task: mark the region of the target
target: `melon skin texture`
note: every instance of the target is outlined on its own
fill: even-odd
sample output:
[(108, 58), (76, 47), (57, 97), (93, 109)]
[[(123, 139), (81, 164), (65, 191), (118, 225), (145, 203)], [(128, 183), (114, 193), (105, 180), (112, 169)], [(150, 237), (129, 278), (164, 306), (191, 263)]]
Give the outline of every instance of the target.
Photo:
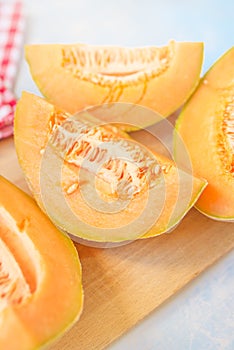
[[(83, 305), (83, 296), (81, 268), (77, 252), (70, 238), (60, 232), (39, 208), (33, 199), (4, 178), (0, 176), (0, 281), (0, 349), (15, 350), (30, 350), (43, 348), (59, 337), (79, 319)], [(8, 274), (8, 281), (3, 278)]]
[[(49, 101), (68, 112), (73, 114), (87, 107), (114, 102), (125, 102), (137, 104), (147, 107), (166, 117), (179, 108), (190, 96), (199, 82), (203, 59), (203, 42), (179, 42), (171, 41), (167, 46), (159, 47), (130, 48), (93, 46), (84, 44), (62, 45), (58, 44), (30, 45), (25, 46), (25, 56), (30, 68), (31, 74), (40, 91)], [(136, 118), (135, 123), (136, 127), (145, 127), (144, 121)]]
[[(151, 205), (148, 212), (159, 216), (157, 220), (147, 231), (139, 237), (134, 237), (134, 230), (138, 229), (138, 225), (145, 225), (142, 220), (138, 222), (134, 219), (139, 217), (144, 210), (148, 199), (147, 191), (142, 191), (133, 197), (126, 209), (113, 214), (100, 211), (87, 204), (83, 197), (78, 184), (74, 187), (79, 167), (65, 161), (62, 173), (62, 187), (65, 199), (74, 213), (82, 220), (88, 222), (92, 229), (87, 233), (81, 230), (74, 220), (73, 216), (68, 214), (62, 207), (60, 199), (57, 195), (61, 187), (58, 183), (53, 172), (56, 168), (51, 159), (49, 163), (50, 170), (46, 169), (46, 175), (50, 181), (46, 191), (50, 204), (45, 208), (41, 194), (42, 156), (48, 142), (48, 135), (50, 126), (51, 116), (61, 115), (61, 110), (45, 100), (32, 94), (24, 92), (17, 105), (15, 117), (15, 144), (19, 161), (33, 195), (41, 207), (59, 227), (77, 237), (97, 242), (119, 242), (142, 238), (152, 237), (168, 231), (175, 227), (194, 204), (206, 185), (206, 181), (196, 178), (177, 168), (171, 160), (154, 153), (153, 157), (157, 160), (162, 170), (163, 181), (158, 183), (149, 193), (154, 193)], [(122, 227), (130, 225), (129, 234), (122, 234)], [(105, 184), (99, 182), (99, 187), (104, 195), (106, 190)], [(164, 205), (160, 208), (160, 200), (164, 200)], [(117, 135), (124, 138), (123, 134)]]
[(182, 110), (176, 124), (176, 130), (174, 140), (174, 152), (175, 158), (179, 163), (180, 159), (178, 134), (181, 136), (185, 144), (190, 155), (195, 176), (203, 177), (208, 181), (208, 185), (196, 203), (196, 208), (204, 214), (216, 220), (230, 221), (234, 221), (234, 137), (234, 74), (234, 48), (232, 48), (219, 58), (204, 76), (197, 89)]

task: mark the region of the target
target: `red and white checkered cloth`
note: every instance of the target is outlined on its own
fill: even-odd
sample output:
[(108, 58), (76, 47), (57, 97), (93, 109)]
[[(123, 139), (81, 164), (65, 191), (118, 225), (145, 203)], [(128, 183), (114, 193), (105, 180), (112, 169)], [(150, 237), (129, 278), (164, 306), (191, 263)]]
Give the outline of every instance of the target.
[(23, 43), (23, 39), (25, 19), (23, 13), (22, 3), (20, 1), (14, 2), (7, 1), (0, 1), (0, 139), (7, 137), (13, 134), (13, 123), (16, 100), (13, 91), (18, 68), (18, 64), (21, 56), (21, 51)]

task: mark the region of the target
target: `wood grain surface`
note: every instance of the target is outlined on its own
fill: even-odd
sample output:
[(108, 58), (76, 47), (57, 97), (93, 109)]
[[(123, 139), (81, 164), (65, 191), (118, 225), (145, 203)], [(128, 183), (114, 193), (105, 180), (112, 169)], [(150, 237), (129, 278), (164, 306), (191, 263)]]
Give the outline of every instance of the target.
[[(108, 249), (97, 249), (76, 244), (83, 268), (83, 281), (85, 296), (84, 310), (79, 322), (50, 348), (54, 350), (82, 350), (103, 349), (142, 319), (192, 280), (205, 269), (216, 261), (234, 247), (234, 224), (213, 221), (192, 209), (172, 233), (146, 240), (136, 242), (116, 248)], [(0, 142), (0, 173), (23, 189), (29, 191), (18, 164), (12, 137)]]

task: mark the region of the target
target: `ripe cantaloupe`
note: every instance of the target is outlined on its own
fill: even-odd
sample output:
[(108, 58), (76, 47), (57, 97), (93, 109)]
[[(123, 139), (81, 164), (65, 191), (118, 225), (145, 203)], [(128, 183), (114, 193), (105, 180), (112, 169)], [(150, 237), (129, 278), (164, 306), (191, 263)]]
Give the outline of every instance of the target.
[[(17, 105), (15, 120), (15, 144), (19, 161), (32, 192), (39, 204), (57, 226), (77, 237), (100, 242), (118, 242), (155, 236), (171, 229), (181, 220), (195, 202), (206, 185), (205, 181), (194, 177), (177, 168), (173, 161), (151, 152), (110, 125), (100, 125), (89, 129), (84, 127), (82, 137), (74, 140), (74, 120), (69, 119), (69, 114), (64, 112), (40, 97), (24, 92)], [(116, 157), (110, 157), (109, 146), (115, 147)], [(104, 156), (108, 157), (99, 168), (99, 165)], [(130, 161), (126, 160), (126, 155), (130, 156)], [(82, 120), (77, 120), (79, 126)]]
[(180, 159), (178, 134), (181, 136), (189, 152), (195, 176), (200, 176), (208, 180), (208, 185), (196, 204), (197, 209), (213, 219), (229, 221), (234, 220), (234, 48), (231, 48), (218, 60), (204, 76), (195, 92), (183, 109), (176, 123), (176, 131), (174, 141), (174, 148), (175, 158), (179, 163)]
[[(54, 104), (72, 114), (87, 107), (112, 102), (124, 102), (138, 104), (150, 108), (164, 116), (170, 115), (184, 103), (192, 93), (199, 82), (203, 59), (203, 42), (179, 42), (171, 41), (167, 46), (157, 47), (128, 48), (124, 47), (94, 46), (81, 44), (65, 45), (60, 44), (26, 45), (25, 54), (33, 79), (44, 96)], [(136, 125), (142, 125), (143, 121), (136, 119)]]
[(71, 240), (57, 229), (39, 208), (33, 199), (2, 177), (0, 177), (0, 349), (15, 350), (31, 350), (40, 348), (60, 336), (77, 321), (81, 313), (83, 304), (83, 294), (81, 276), (81, 268), (77, 252)]

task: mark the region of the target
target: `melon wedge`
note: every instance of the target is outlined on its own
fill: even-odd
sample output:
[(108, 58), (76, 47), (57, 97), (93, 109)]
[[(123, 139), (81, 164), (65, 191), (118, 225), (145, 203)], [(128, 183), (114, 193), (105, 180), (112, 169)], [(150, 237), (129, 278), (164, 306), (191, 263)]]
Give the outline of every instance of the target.
[(179, 162), (180, 155), (178, 141), (178, 133), (181, 136), (189, 152), (195, 175), (207, 179), (208, 185), (196, 204), (197, 209), (212, 218), (219, 220), (230, 221), (234, 220), (234, 48), (231, 48), (216, 62), (204, 76), (195, 92), (183, 109), (177, 121), (174, 142), (175, 159)]
[[(79, 183), (81, 168), (75, 161), (80, 161), (74, 154), (75, 144), (70, 147), (67, 158), (62, 159), (62, 167), (56, 150), (51, 153), (49, 158), (45, 157), (48, 147), (50, 131), (52, 125), (56, 119), (69, 118), (69, 114), (64, 112), (40, 97), (24, 92), (17, 105), (15, 117), (15, 144), (19, 161), (33, 194), (41, 207), (45, 210), (55, 224), (62, 229), (77, 237), (99, 242), (118, 242), (155, 236), (171, 229), (181, 220), (198, 198), (206, 185), (205, 181), (194, 177), (177, 168), (171, 160), (144, 150), (140, 144), (133, 140), (130, 146), (138, 152), (143, 160), (141, 169), (131, 169), (135, 164), (130, 165), (125, 162), (111, 163), (112, 159), (104, 168), (104, 173), (96, 177), (93, 184), (88, 176)], [(131, 198), (116, 200), (115, 194), (122, 178), (125, 176), (128, 167), (130, 167), (127, 185), (132, 184), (135, 191)], [(152, 188), (148, 189), (144, 182), (143, 174), (149, 163), (155, 165), (152, 171), (155, 182)], [(103, 133), (108, 140), (114, 136), (108, 124), (96, 129), (99, 136)], [(130, 139), (125, 137), (125, 133), (119, 134), (117, 130), (117, 141), (129, 146)], [(93, 133), (86, 141), (85, 151), (91, 148)], [(101, 198), (99, 204), (95, 207), (97, 191)], [(117, 192), (125, 195), (130, 187), (124, 187), (123, 192)], [(63, 148), (63, 144), (57, 144), (57, 148)], [(109, 211), (111, 204), (115, 205), (114, 209)], [(118, 183), (116, 174), (121, 174)], [(122, 202), (125, 206), (117, 210)], [(110, 172), (110, 164), (115, 165), (113, 171), (113, 165)], [(79, 154), (83, 150), (78, 146)], [(91, 198), (87, 197), (91, 192)], [(101, 146), (105, 145), (105, 140)]]
[(57, 230), (48, 218), (38, 207), (33, 199), (2, 177), (0, 177), (0, 349), (17, 350), (27, 350), (38, 349), (60, 336), (77, 321), (82, 311), (83, 299), (83, 294), (81, 280), (81, 268), (77, 252), (71, 240), (66, 236)]
[[(171, 41), (167, 46), (157, 47), (130, 48), (106, 46), (94, 46), (81, 44), (67, 45), (51, 44), (37, 45), (26, 45), (25, 54), (33, 79), (44, 96), (50, 101), (70, 113), (74, 113), (86, 107), (113, 102), (125, 102), (137, 104), (150, 108), (164, 116), (168, 116), (181, 106), (188, 98), (194, 90), (199, 81), (203, 59), (203, 42), (179, 42)], [(141, 125), (142, 121), (136, 119), (136, 125)]]

